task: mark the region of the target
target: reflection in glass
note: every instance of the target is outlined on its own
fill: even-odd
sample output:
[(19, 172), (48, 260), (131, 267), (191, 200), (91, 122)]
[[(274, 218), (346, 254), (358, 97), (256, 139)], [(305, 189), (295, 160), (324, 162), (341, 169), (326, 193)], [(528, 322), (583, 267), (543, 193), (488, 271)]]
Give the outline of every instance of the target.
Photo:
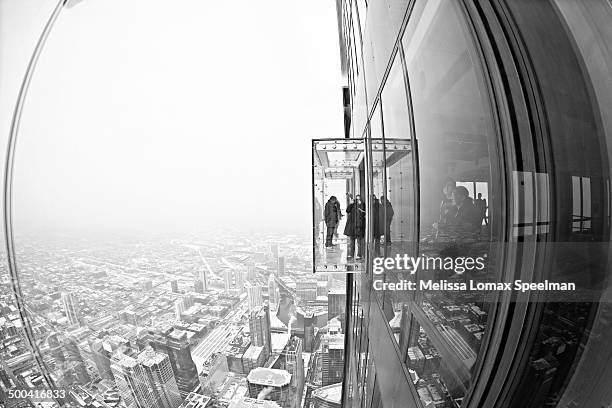
[[(490, 257), (491, 224), (499, 213), (491, 199), (492, 183), (491, 153), (497, 140), (486, 82), (479, 59), (458, 3), (433, 0), (417, 2), (403, 38), (403, 44), (413, 107), (415, 132), (418, 143), (420, 189), (419, 256), (435, 258)], [(482, 293), (433, 291), (419, 291), (416, 300), (407, 302), (408, 310), (399, 323), (400, 338), (408, 338), (406, 361), (415, 374), (417, 391), (423, 403), (444, 401), (460, 403), (469, 386), (471, 373), (486, 326), (488, 308)], [(418, 280), (464, 282), (468, 279), (484, 279), (492, 265), (490, 261), (485, 270), (471, 270), (461, 273), (443, 268), (438, 263), (417, 272)], [(402, 310), (395, 304), (396, 314)]]

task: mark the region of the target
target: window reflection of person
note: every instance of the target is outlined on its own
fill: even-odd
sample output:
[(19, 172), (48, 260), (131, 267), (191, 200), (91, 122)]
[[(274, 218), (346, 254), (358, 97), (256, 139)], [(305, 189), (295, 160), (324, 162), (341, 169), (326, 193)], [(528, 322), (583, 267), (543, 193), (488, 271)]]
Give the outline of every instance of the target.
[(365, 205), (362, 201), (360, 195), (356, 195), (354, 201), (349, 195), (349, 204), (346, 210), (347, 216), (347, 220), (344, 232), (344, 235), (349, 236), (349, 241), (347, 259), (352, 259), (355, 254), (355, 246), (356, 240), (358, 245), (357, 259), (361, 259), (363, 257), (363, 253), (365, 241)]
[(325, 205), (324, 212), (324, 218), (326, 226), (326, 235), (325, 246), (329, 248), (333, 246), (333, 235), (336, 228), (340, 219), (339, 204), (337, 199), (335, 196), (331, 196), (328, 200)]
[(466, 239), (477, 239), (477, 234), (479, 233), (482, 220), (478, 211), (469, 195), (468, 189), (462, 186), (457, 186), (452, 193), (452, 203), (456, 210), (454, 213), (448, 212), (443, 220), (433, 225), (436, 230), (436, 238), (441, 237), (440, 234), (455, 241)]
[(457, 209), (457, 210), (454, 216), (447, 217), (446, 222), (447, 224), (473, 230), (477, 229), (481, 223), (480, 215), (473, 202), (472, 198), (470, 198), (467, 188), (460, 186), (453, 191), (452, 196), (453, 203)]
[(440, 212), (439, 221), (442, 225), (447, 223), (447, 218), (455, 216), (457, 209), (453, 201), (452, 194), (456, 187), (455, 181), (449, 178), (446, 182), (442, 190), (443, 194), (443, 199), (440, 205)]
[(484, 221), (485, 225), (489, 225), (486, 217), (487, 203), (486, 199), (482, 198), (482, 194), (478, 192), (478, 197), (475, 201), (474, 199), (474, 204), (480, 215), (481, 219), (481, 224), (484, 219)]
[(384, 234), (385, 236), (385, 240), (386, 244), (391, 244), (391, 234), (390, 229), (394, 213), (393, 207), (390, 201), (386, 199), (385, 195), (381, 195), (380, 202), (380, 210), (379, 214), (380, 220), (380, 224), (385, 226)]

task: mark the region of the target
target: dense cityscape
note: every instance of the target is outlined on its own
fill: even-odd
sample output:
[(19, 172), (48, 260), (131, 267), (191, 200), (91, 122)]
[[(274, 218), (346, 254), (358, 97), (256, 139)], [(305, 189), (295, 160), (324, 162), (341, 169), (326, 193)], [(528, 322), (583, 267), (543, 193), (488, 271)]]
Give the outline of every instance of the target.
[[(13, 296), (10, 279), (4, 268), (0, 306), (0, 399), (8, 407), (51, 407), (59, 403), (67, 406), (116, 408), (145, 407), (192, 408), (215, 407), (338, 407), (340, 403), (344, 366), (345, 276), (341, 274), (312, 274), (310, 239), (296, 236), (244, 236), (229, 234), (209, 240), (198, 237), (116, 240), (93, 244), (87, 240), (65, 239), (50, 241), (22, 239), (17, 248), (21, 284), (31, 331), (25, 330)], [(40, 354), (40, 360), (57, 390), (56, 395), (33, 394), (31, 390), (48, 389), (34, 351), (28, 345), (28, 335), (32, 336)]]

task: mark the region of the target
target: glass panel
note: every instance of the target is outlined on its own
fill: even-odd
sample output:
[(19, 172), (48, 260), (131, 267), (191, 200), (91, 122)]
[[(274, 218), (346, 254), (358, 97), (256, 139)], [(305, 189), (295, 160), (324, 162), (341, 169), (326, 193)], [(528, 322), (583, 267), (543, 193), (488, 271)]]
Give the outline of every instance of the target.
[(313, 140), (313, 240), (314, 272), (360, 272), (364, 270), (363, 264), (365, 229), (365, 205), (362, 199), (364, 184), (364, 144), (363, 140), (341, 139)]
[(383, 108), (385, 137), (392, 139), (410, 139), (410, 130), (408, 106), (406, 90), (403, 72), (399, 53), (397, 53), (384, 86), (381, 99)]
[[(402, 41), (411, 89), (416, 137), (418, 144), (420, 187), (419, 253), (422, 263), (414, 275), (419, 285), (423, 282), (461, 284), (470, 279), (477, 281), (494, 272), (494, 255), (491, 249), (491, 224), (498, 222), (500, 204), (494, 200), (493, 165), (497, 139), (487, 85), (480, 63), (479, 55), (458, 2), (432, 0), (417, 1)], [(418, 377), (415, 383), (423, 404), (460, 404), (469, 386), (471, 373), (486, 325), (488, 307), (482, 292), (442, 290), (418, 286), (414, 300), (407, 302), (409, 313), (402, 313), (398, 302), (394, 302), (395, 325), (400, 336), (410, 333), (406, 357)], [(410, 253), (408, 247), (400, 247), (402, 253)], [(395, 238), (392, 223), (390, 236)], [(394, 192), (391, 181), (389, 196)], [(425, 366), (424, 361), (432, 363)]]

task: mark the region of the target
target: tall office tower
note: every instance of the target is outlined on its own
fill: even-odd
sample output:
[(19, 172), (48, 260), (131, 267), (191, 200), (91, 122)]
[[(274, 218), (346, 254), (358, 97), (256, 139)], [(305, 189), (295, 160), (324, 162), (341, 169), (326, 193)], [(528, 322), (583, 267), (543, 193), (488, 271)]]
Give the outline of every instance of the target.
[(156, 336), (152, 345), (155, 349), (168, 355), (176, 380), (181, 397), (184, 398), (191, 392), (197, 392), (199, 388), (199, 384), (196, 366), (191, 356), (191, 348), (186, 331), (175, 329), (171, 329), (159, 334), (162, 336)]
[(72, 326), (78, 325), (79, 327), (82, 323), (82, 319), (80, 315), (80, 309), (78, 304), (78, 300), (72, 293), (68, 292), (63, 292), (61, 295), (61, 299), (66, 316)]
[(202, 283), (204, 292), (205, 291), (208, 290), (208, 284), (206, 272), (206, 270), (204, 267), (199, 270), (199, 279)]
[(314, 280), (307, 280), (301, 279), (296, 281), (296, 295), (301, 301), (306, 302), (311, 302), (316, 300), (317, 292), (317, 282)]
[(234, 271), (235, 277), (236, 289), (238, 289), (241, 293), (244, 289), (244, 285), (246, 281), (246, 279), (247, 271), (242, 269), (235, 269)]
[(170, 282), (171, 292), (174, 293), (179, 293), (178, 285), (178, 281), (176, 280), (171, 280)]
[(160, 402), (158, 396), (153, 387), (145, 370), (133, 356), (121, 353), (115, 353), (111, 359), (111, 366), (116, 385), (123, 402), (127, 408), (147, 408), (159, 406)]
[(313, 312), (309, 311), (304, 314), (304, 343), (303, 347), (304, 351), (312, 353), (315, 339), (314, 329), (316, 325), (316, 319)]
[(328, 299), (328, 319), (344, 315), (346, 308), (346, 290), (344, 289), (340, 290), (336, 289), (330, 289), (327, 295)]
[(111, 359), (111, 368), (120, 394), (127, 408), (148, 408), (153, 407), (176, 408), (182, 403), (168, 356), (148, 348), (138, 354), (134, 349), (128, 349), (114, 354)]
[(279, 255), (279, 245), (277, 244), (271, 244), (270, 247), (270, 252), (273, 259), (278, 259)]
[(204, 285), (201, 280), (195, 280), (194, 283), (194, 291), (197, 293), (203, 294), (205, 292)]
[(249, 311), (251, 311), (258, 307), (263, 305), (262, 291), (262, 287), (258, 285), (251, 284), (250, 282), (246, 282), (245, 286), (247, 294)]
[(185, 311), (185, 307), (184, 300), (181, 298), (175, 300), (174, 304), (175, 314), (175, 319), (178, 320), (182, 320), (181, 314)]
[(254, 263), (250, 262), (246, 264), (247, 270), (247, 279), (252, 281), (256, 280), (257, 276), (257, 270)]
[(283, 256), (279, 256), (277, 259), (277, 275), (280, 277), (285, 275), (285, 259)]
[(223, 270), (224, 286), (224, 288), (226, 292), (231, 290), (234, 286), (233, 277), (233, 273), (231, 269), (227, 268)]
[(288, 408), (299, 407), (299, 403), (296, 398), (294, 390), (292, 390), (290, 385), (291, 381), (291, 374), (285, 370), (258, 367), (254, 369), (248, 374), (247, 379), (248, 391), (249, 397), (261, 400), (269, 400), (274, 401), (279, 404), (282, 408)]
[(270, 355), (272, 351), (270, 325), (269, 306), (265, 304), (262, 306), (258, 306), (251, 311), (249, 325), (251, 340), (253, 345), (258, 346), (263, 346), (266, 351), (268, 356)]
[(105, 331), (101, 331), (95, 333), (88, 337), (88, 342), (94, 363), (97, 369), (100, 378), (112, 380), (114, 379), (110, 365), (111, 352), (105, 348), (103, 339), (109, 334)]
[[(159, 405), (155, 405), (156, 407), (171, 408), (176, 408), (181, 404), (182, 400), (176, 381), (168, 355), (157, 352), (151, 349), (148, 349), (141, 352), (138, 356), (138, 363), (143, 366), (144, 371), (148, 378), (149, 382), (155, 391)], [(197, 373), (192, 373), (196, 382), (197, 382)]]
[(280, 299), (280, 294), (277, 285), (276, 278), (274, 274), (270, 274), (268, 280), (268, 299), (272, 309), (272, 305), (278, 306)]
[(321, 349), (322, 367), (322, 385), (324, 386), (341, 382), (343, 381), (344, 366), (344, 334), (337, 334), (335, 335), (325, 334), (322, 339)]
[(291, 375), (291, 385), (295, 390), (295, 396), (296, 400), (301, 402), (304, 388), (304, 363), (302, 354), (303, 348), (303, 343), (301, 339), (294, 336), (290, 340), (281, 353), (284, 359), (284, 367)]

